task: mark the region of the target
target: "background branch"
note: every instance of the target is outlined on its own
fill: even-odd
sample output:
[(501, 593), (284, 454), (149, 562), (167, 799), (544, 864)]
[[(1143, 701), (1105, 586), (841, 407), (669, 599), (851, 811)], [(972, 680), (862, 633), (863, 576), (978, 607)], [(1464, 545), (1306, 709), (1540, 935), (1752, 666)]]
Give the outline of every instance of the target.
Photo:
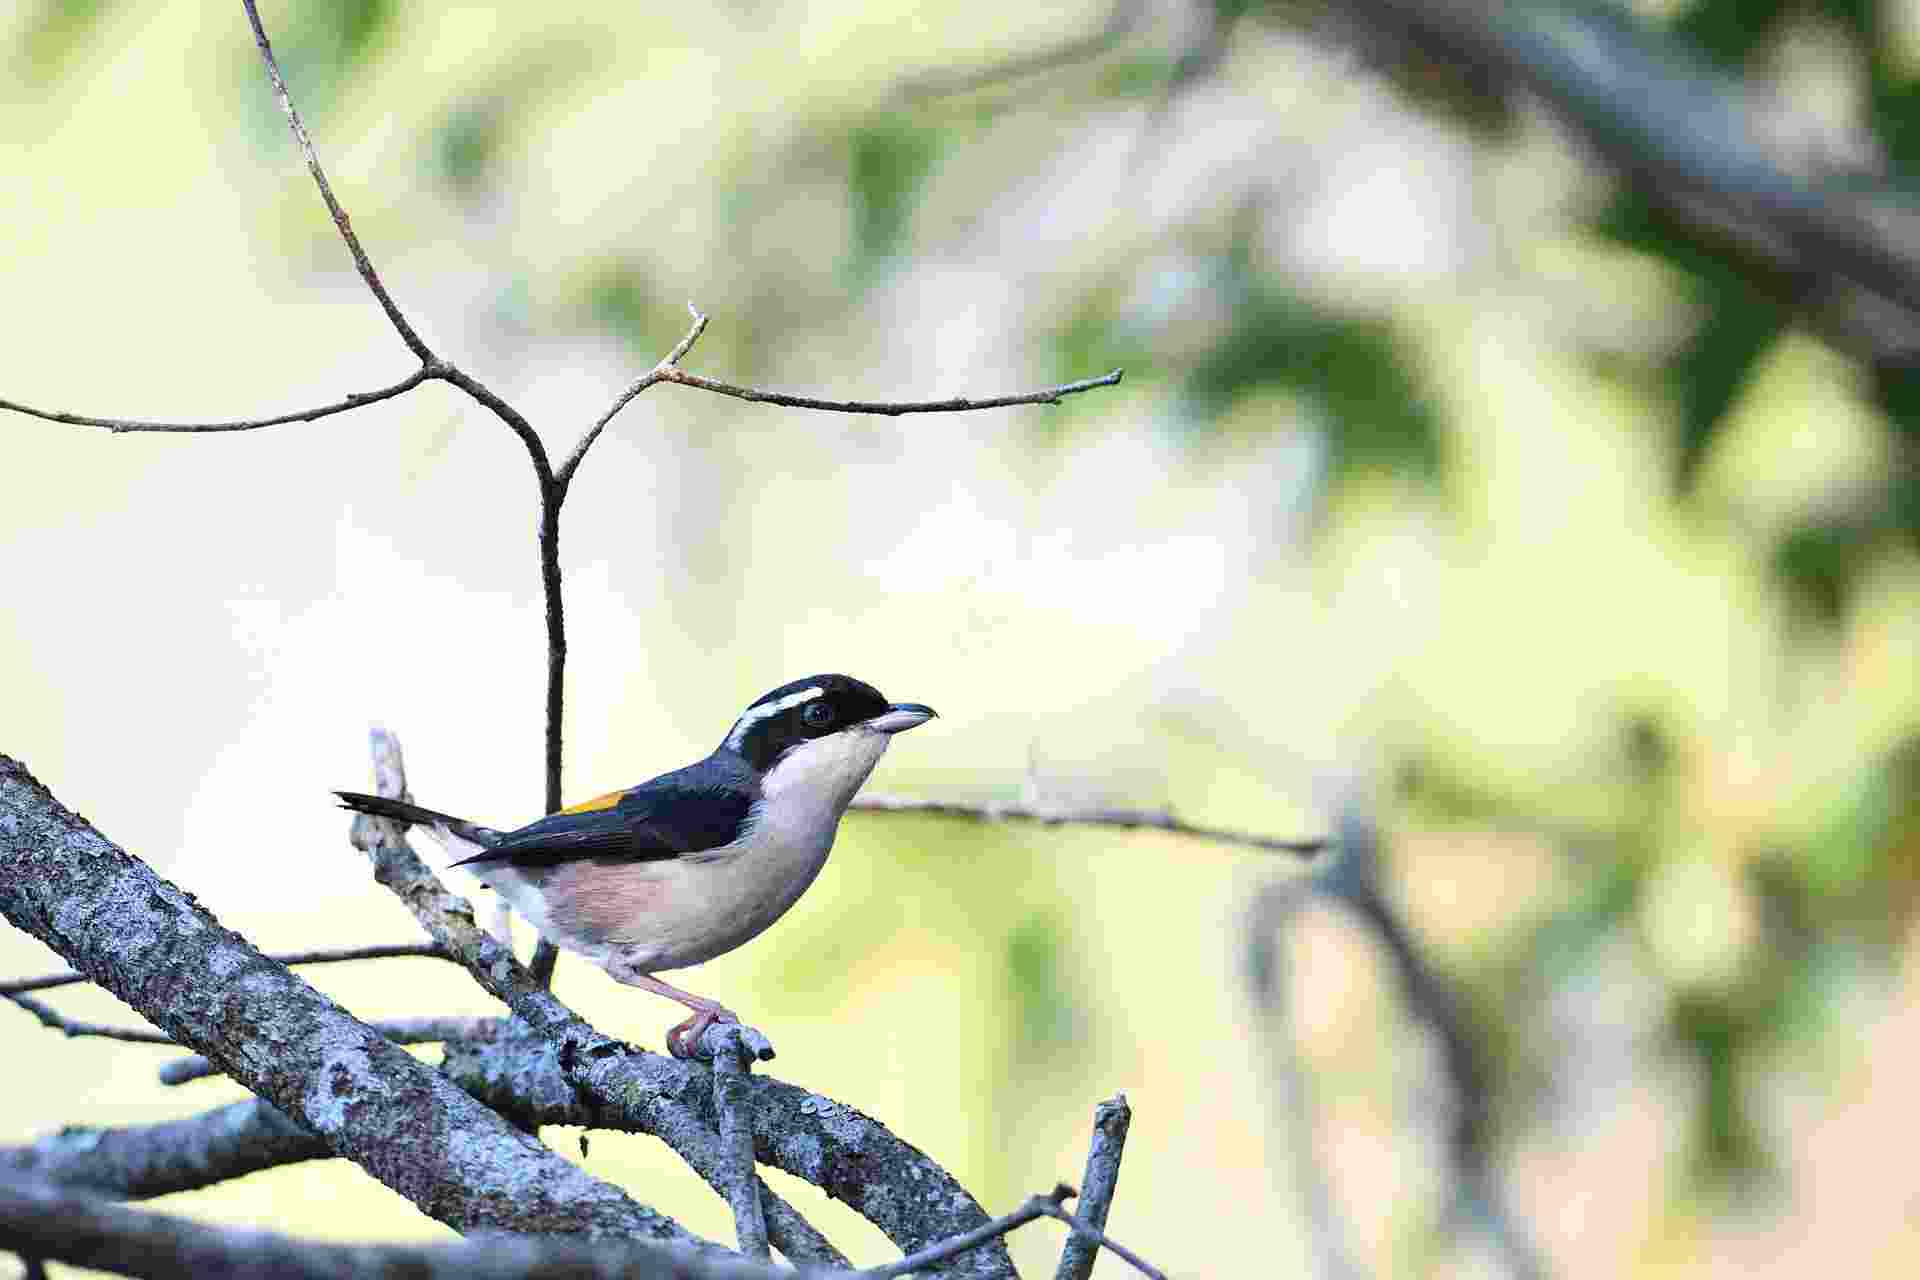
[[(394, 1044), (436, 1043), (486, 1033), (495, 1028), (500, 1019), (484, 1016), (441, 1015), (395, 1019), (368, 1019), (365, 1023)], [(221, 1069), (203, 1056), (191, 1055), (162, 1064), (157, 1076), (161, 1084), (172, 1086), (223, 1074)]]
[[(355, 947), (269, 954), (268, 958), (279, 964), (290, 966), (407, 957), (449, 959), (444, 950), (431, 943), (405, 943), (401, 944), (379, 944)], [(0, 983), (0, 996), (7, 996), (90, 982), (88, 975), (71, 971), (62, 973)]]
[(312, 421), (397, 397), (432, 377), (432, 370), (424, 366), (399, 382), (371, 392), (351, 393), (342, 400), (316, 407), (265, 418), (212, 422), (167, 422), (89, 416), (36, 408), (0, 398), (0, 408), (59, 423), (106, 428), (115, 433), (217, 433), (246, 431), (290, 423)]
[(1325, 839), (1285, 839), (1186, 823), (1165, 810), (1097, 809), (1049, 809), (1020, 804), (993, 802), (974, 803), (928, 800), (880, 794), (858, 795), (849, 808), (856, 811), (879, 813), (918, 813), (984, 822), (1016, 821), (1051, 826), (1075, 825), (1129, 829), (1152, 829), (1213, 842), (1273, 852), (1313, 855), (1327, 846)]

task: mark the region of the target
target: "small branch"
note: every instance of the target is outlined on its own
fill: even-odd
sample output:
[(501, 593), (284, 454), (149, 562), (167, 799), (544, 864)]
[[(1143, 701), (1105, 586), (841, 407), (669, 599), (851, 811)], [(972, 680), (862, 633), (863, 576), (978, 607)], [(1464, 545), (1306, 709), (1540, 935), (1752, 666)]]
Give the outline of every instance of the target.
[(760, 1199), (754, 1157), (750, 1079), (751, 1064), (758, 1055), (747, 1043), (741, 1027), (734, 1023), (711, 1027), (706, 1038), (712, 1045), (713, 1096), (728, 1189), (727, 1198), (734, 1214), (739, 1252), (748, 1257), (763, 1260), (769, 1259), (767, 1228)]
[(1067, 1224), (1074, 1233), (1114, 1253), (1152, 1280), (1167, 1280), (1165, 1273), (1081, 1218), (1067, 1211), (1056, 1201), (1040, 1198), (1042, 1202), (1039, 1212)]
[(1321, 852), (1329, 843), (1326, 839), (1294, 840), (1189, 824), (1165, 810), (1090, 809), (1086, 810), (1052, 809), (994, 802), (976, 804), (926, 800), (880, 794), (865, 794), (853, 800), (850, 810), (879, 813), (918, 813), (988, 822), (1021, 821), (1050, 826), (1090, 826), (1129, 829), (1151, 829), (1221, 844), (1307, 856)]
[(988, 1222), (977, 1228), (906, 1256), (892, 1263), (864, 1270), (858, 1274), (866, 1280), (885, 1280), (920, 1271), (1002, 1237), (1014, 1230), (1043, 1216), (1051, 1216), (1049, 1210), (1058, 1209), (1061, 1202), (1076, 1195), (1075, 1189), (1060, 1183), (1048, 1195), (1034, 1195), (1019, 1208), (1006, 1215)]
[[(500, 1019), (493, 1017), (448, 1015), (383, 1020), (367, 1019), (365, 1023), (392, 1043), (401, 1044), (439, 1043), (491, 1032), (497, 1028)], [(221, 1068), (200, 1055), (191, 1055), (161, 1064), (158, 1075), (161, 1085), (174, 1086), (224, 1074)]]
[[(443, 949), (432, 943), (407, 943), (403, 944), (378, 944), (359, 947), (270, 954), (268, 958), (279, 964), (290, 966), (407, 957), (451, 959)], [(91, 982), (89, 977), (80, 973), (70, 972), (0, 983), (0, 996), (9, 996), (70, 985)]]
[(772, 1280), (791, 1275), (762, 1263), (635, 1239), (494, 1236), (445, 1244), (343, 1244), (301, 1240), (274, 1232), (212, 1225), (185, 1218), (130, 1209), (96, 1197), (46, 1185), (0, 1178), (0, 1248), (115, 1273), (169, 1280), (178, 1276), (273, 1276), (285, 1280), (497, 1280), (646, 1274), (666, 1280)]
[(805, 409), (889, 416), (922, 413), (961, 412), (1022, 405), (1059, 404), (1064, 397), (1122, 382), (1123, 370), (1116, 369), (1103, 376), (1060, 385), (1035, 392), (976, 400), (959, 398), (937, 401), (907, 402), (834, 401), (739, 386), (692, 374), (670, 365), (659, 372), (657, 379), (751, 402)]
[(429, 368), (437, 363), (434, 354), (409, 324), (388, 292), (352, 229), (348, 215), (335, 196), (321, 166), (313, 143), (294, 105), (253, 0), (242, 0), (246, 14), (278, 100), (334, 224), (350, 252), (358, 272), (373, 294), (398, 334), (412, 352)]
[(435, 376), (428, 367), (424, 366), (398, 383), (374, 391), (351, 393), (341, 400), (317, 407), (259, 419), (208, 422), (167, 422), (99, 417), (40, 409), (0, 398), (0, 408), (58, 423), (105, 428), (114, 433), (217, 433), (246, 431), (289, 423), (312, 421), (356, 409), (401, 395)]
[[(1131, 1119), (1131, 1111), (1124, 1094), (1118, 1094), (1113, 1098), (1099, 1104), (1094, 1114), (1094, 1130), (1082, 1183), (1079, 1218), (1096, 1231), (1104, 1231), (1116, 1188), (1120, 1164)], [(1070, 1233), (1062, 1253), (1055, 1280), (1088, 1280), (1097, 1250), (1096, 1242), (1081, 1233)]]
[(706, 329), (709, 319), (689, 302), (688, 307), (694, 323), (678, 345), (650, 371), (627, 388), (583, 436), (556, 473), (555, 483), (561, 494), (565, 493), (586, 454), (603, 430), (627, 403), (663, 379), (687, 355)]
[(68, 1038), (99, 1037), (132, 1043), (175, 1045), (174, 1039), (162, 1032), (92, 1023), (67, 1018), (44, 1003), (30, 996), (7, 993), (6, 998), (38, 1019), (44, 1027), (62, 1032)]

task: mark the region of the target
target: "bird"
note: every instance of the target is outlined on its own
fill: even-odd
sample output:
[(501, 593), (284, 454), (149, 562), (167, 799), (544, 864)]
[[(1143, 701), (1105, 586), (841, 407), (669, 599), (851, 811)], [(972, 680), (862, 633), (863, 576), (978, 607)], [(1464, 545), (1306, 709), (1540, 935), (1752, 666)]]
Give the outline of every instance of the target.
[(828, 673), (799, 679), (772, 689), (745, 708), (714, 752), (691, 765), (577, 804), (513, 830), (498, 830), (409, 802), (353, 791), (335, 792), (346, 809), (423, 828), (457, 859), (452, 865), (477, 874), (552, 943), (590, 959), (618, 982), (673, 999), (694, 1012), (666, 1034), (667, 1049), (677, 1058), (691, 1058), (709, 1026), (739, 1019), (720, 1003), (666, 983), (655, 975), (700, 964), (747, 943), (777, 921), (813, 883), (829, 856), (840, 818), (895, 736), (937, 717), (925, 704), (889, 702), (875, 687), (846, 675)]

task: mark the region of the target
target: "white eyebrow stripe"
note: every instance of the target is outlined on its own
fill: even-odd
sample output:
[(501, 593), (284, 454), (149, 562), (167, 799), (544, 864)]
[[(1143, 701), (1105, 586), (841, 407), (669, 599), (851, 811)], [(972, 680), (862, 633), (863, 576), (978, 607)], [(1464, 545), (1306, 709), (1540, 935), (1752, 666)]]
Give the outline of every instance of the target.
[(728, 745), (737, 750), (754, 724), (782, 713), (810, 700), (824, 696), (826, 690), (819, 686), (810, 686), (773, 702), (751, 708), (738, 720), (727, 738)]

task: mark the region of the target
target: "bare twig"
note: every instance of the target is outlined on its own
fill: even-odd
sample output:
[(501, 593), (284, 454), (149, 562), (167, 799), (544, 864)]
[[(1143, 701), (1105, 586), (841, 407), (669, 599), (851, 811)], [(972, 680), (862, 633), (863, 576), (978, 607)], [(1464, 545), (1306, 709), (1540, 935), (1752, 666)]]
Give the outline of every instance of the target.
[(1041, 1198), (1043, 1202), (1040, 1208), (1041, 1213), (1067, 1224), (1073, 1232), (1114, 1253), (1152, 1280), (1168, 1280), (1163, 1272), (1086, 1221), (1064, 1209), (1058, 1201)]
[(1032, 1196), (1016, 1210), (983, 1224), (977, 1228), (908, 1255), (892, 1263), (866, 1269), (859, 1273), (865, 1280), (885, 1280), (923, 1270), (972, 1250), (989, 1241), (999, 1239), (1015, 1229), (1048, 1214), (1048, 1208), (1058, 1208), (1061, 1201), (1073, 1197), (1076, 1193), (1072, 1187), (1060, 1183), (1049, 1194)]
[[(365, 1022), (393, 1044), (424, 1044), (464, 1038), (493, 1031), (499, 1022), (497, 1017), (444, 1015), (394, 1019), (370, 1019)], [(157, 1077), (162, 1085), (176, 1086), (200, 1079), (223, 1075), (222, 1069), (201, 1055), (191, 1055), (162, 1064)]]
[(40, 409), (0, 398), (0, 408), (59, 423), (105, 428), (114, 433), (216, 433), (245, 431), (295, 422), (312, 421), (363, 407), (402, 395), (434, 375), (424, 366), (399, 382), (371, 392), (351, 393), (341, 400), (317, 407), (264, 418), (213, 422), (167, 422), (99, 417)]
[(713, 1042), (712, 1063), (714, 1108), (718, 1116), (720, 1144), (728, 1183), (727, 1197), (734, 1215), (738, 1248), (744, 1256), (765, 1260), (769, 1257), (767, 1230), (755, 1171), (750, 1080), (751, 1065), (757, 1054), (747, 1043), (738, 1024), (723, 1024), (710, 1028), (706, 1038)]
[[(279, 964), (290, 966), (407, 957), (450, 959), (442, 948), (430, 943), (406, 943), (402, 944), (378, 944), (358, 947), (269, 954), (268, 958)], [(0, 997), (90, 982), (85, 974), (69, 972), (0, 983)]]
[(411, 351), (427, 366), (436, 364), (435, 356), (406, 320), (385, 287), (352, 229), (348, 215), (336, 198), (320, 164), (315, 148), (292, 100), (258, 13), (254, 0), (242, 0), (246, 14), (278, 100), (323, 200), (342, 239), (349, 250), (358, 271), (399, 335)]
[(694, 322), (680, 343), (645, 375), (626, 388), (583, 436), (556, 473), (555, 482), (560, 492), (564, 495), (584, 457), (603, 430), (627, 403), (663, 379), (693, 347), (705, 330), (709, 319), (689, 302), (688, 309)]
[(940, 1242), (894, 1262), (859, 1272), (863, 1280), (885, 1280), (930, 1268), (936, 1264), (963, 1254), (1041, 1217), (1051, 1217), (1068, 1225), (1072, 1232), (1114, 1252), (1153, 1280), (1166, 1280), (1165, 1275), (1131, 1251), (1105, 1235), (1103, 1231), (1063, 1208), (1063, 1202), (1076, 1196), (1075, 1188), (1059, 1183), (1050, 1193), (1032, 1196), (1017, 1209), (976, 1229)]
[(814, 410), (892, 416), (921, 413), (962, 412), (1023, 405), (1058, 404), (1066, 396), (1121, 383), (1124, 371), (1118, 368), (1102, 376), (1059, 385), (1033, 392), (975, 400), (964, 398), (917, 402), (834, 401), (740, 386), (689, 373), (669, 365), (657, 379), (751, 402)]
[(0, 1174), (92, 1191), (119, 1199), (141, 1199), (194, 1190), (261, 1170), (333, 1156), (325, 1140), (292, 1121), (265, 1100), (255, 1097), (176, 1120), (120, 1127), (66, 1126), (25, 1145), (0, 1149)]
[(172, 1045), (176, 1043), (172, 1037), (162, 1032), (86, 1022), (65, 1017), (46, 1004), (29, 996), (18, 994), (7, 994), (6, 998), (38, 1019), (44, 1027), (61, 1032), (69, 1038), (98, 1037), (133, 1043)]
[[(1120, 1164), (1131, 1119), (1131, 1110), (1123, 1093), (1096, 1106), (1093, 1132), (1082, 1184), (1078, 1217), (1097, 1231), (1104, 1231), (1116, 1188)], [(1076, 1231), (1070, 1234), (1063, 1249), (1055, 1280), (1088, 1280), (1097, 1251), (1095, 1242)]]
[(1019, 804), (995, 802), (971, 803), (925, 800), (881, 794), (864, 794), (853, 800), (851, 810), (880, 813), (919, 813), (985, 822), (1020, 821), (1050, 826), (1090, 826), (1129, 829), (1151, 829), (1228, 845), (1308, 856), (1319, 853), (1329, 843), (1323, 839), (1300, 840), (1286, 839), (1186, 823), (1165, 810), (1096, 809), (1048, 809)]
[(544, 1277), (656, 1276), (667, 1280), (773, 1280), (794, 1274), (718, 1252), (701, 1253), (687, 1248), (633, 1239), (493, 1236), (447, 1244), (345, 1244), (305, 1241), (272, 1232), (220, 1226), (123, 1207), (85, 1193), (0, 1177), (0, 1247), (120, 1274), (148, 1277), (269, 1275), (287, 1280), (436, 1280), (533, 1280)]

